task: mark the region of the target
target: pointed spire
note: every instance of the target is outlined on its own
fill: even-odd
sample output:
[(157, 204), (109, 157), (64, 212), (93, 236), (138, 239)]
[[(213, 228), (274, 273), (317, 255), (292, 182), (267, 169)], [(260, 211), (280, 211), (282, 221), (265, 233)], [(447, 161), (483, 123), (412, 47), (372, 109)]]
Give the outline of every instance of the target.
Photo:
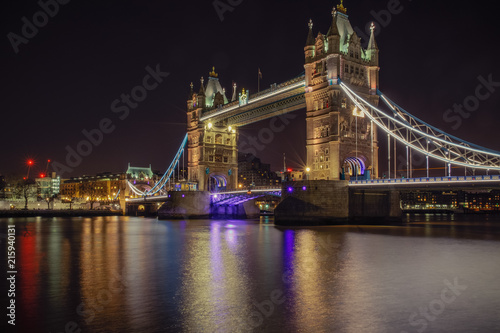
[(371, 33), (369, 42), (368, 47), (368, 49), (373, 50), (378, 50), (378, 46), (375, 39), (374, 31), (376, 27), (374, 23), (372, 22), (370, 27)]
[(313, 36), (313, 22), (311, 18), (308, 25), (309, 27), (309, 33), (307, 39), (306, 46), (311, 46), (315, 45), (315, 40)]
[(204, 84), (204, 79), (202, 76), (200, 80), (201, 83), (200, 90), (198, 94), (199, 95), (203, 95), (204, 97), (205, 93)]
[(334, 36), (340, 36), (338, 29), (336, 17), (337, 12), (335, 8), (333, 8), (332, 13), (332, 23), (330, 28), (327, 34), (327, 37)]

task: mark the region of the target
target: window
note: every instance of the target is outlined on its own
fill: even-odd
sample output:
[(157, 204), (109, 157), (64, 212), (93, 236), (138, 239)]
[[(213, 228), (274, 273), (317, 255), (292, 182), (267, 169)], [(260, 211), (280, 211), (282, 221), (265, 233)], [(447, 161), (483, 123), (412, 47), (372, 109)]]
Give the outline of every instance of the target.
[(351, 66), (350, 68), (350, 72), (351, 74), (354, 73), (354, 66)]
[(364, 75), (364, 70), (362, 67), (360, 70), (360, 73), (363, 77)]
[(354, 53), (351, 49), (350, 54), (351, 55), (349, 56), (354, 57)]
[(232, 139), (228, 138), (226, 140), (226, 145), (231, 145), (231, 140)]
[(214, 156), (210, 155), (212, 156), (209, 156), (209, 161), (212, 162), (214, 161)]
[(359, 75), (359, 69), (357, 66), (355, 70), (356, 75)]
[(358, 59), (359, 59), (359, 53), (357, 52), (355, 52), (355, 58)]
[(347, 64), (345, 64), (345, 69), (343, 70), (347, 73), (349, 73), (349, 65)]
[(224, 163), (228, 163), (228, 157), (226, 156), (223, 158), (224, 162)]
[(325, 155), (329, 155), (329, 148), (326, 148), (325, 151)]
[(221, 134), (217, 134), (215, 137), (215, 143), (218, 144), (222, 144), (222, 136)]
[(211, 136), (207, 136), (206, 138), (206, 142), (209, 143), (213, 142), (212, 141), (212, 137)]

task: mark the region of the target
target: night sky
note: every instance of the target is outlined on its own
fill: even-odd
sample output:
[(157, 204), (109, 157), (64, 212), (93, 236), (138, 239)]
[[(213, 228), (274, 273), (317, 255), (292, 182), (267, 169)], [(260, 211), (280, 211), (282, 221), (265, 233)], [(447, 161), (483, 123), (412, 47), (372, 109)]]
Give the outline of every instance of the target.
[[(312, 17), (315, 32), (327, 33), (331, 20), (331, 9), (338, 1), (282, 1), (244, 0), (231, 11), (226, 11), (221, 20), (211, 1), (187, 1), (73, 0), (59, 7), (59, 12), (25, 44), (19, 44), (17, 55), (7, 35), (11, 32), (21, 36), (24, 15), (33, 23), (33, 15), (41, 9), (37, 1), (16, 0), (3, 3), (1, 22), (3, 41), (0, 45), (2, 87), (0, 146), (0, 174), (25, 173), (27, 157), (35, 159), (38, 169), (44, 169), (47, 158), (65, 164), (67, 146), (74, 147), (84, 138), (82, 131), (97, 128), (102, 119), (109, 118), (114, 128), (72, 172), (65, 172), (64, 177), (108, 171), (124, 172), (129, 162), (136, 166), (152, 165), (154, 169), (163, 171), (170, 163), (186, 131), (186, 101), (191, 81), (199, 89), (201, 75), (206, 78), (214, 65), (229, 99), (232, 82), (256, 92), (258, 67), (263, 73), (262, 87), (283, 82), (302, 73), (304, 69), (304, 47), (308, 31), (307, 22)], [(500, 87), (491, 87), (495, 90), (459, 127), (456, 121), (444, 121), (443, 114), (456, 103), (460, 104), (469, 96), (474, 96), (480, 76), (500, 83), (499, 53), (500, 49), (498, 15), (495, 2), (419, 1), (402, 0), (398, 9), (400, 13), (392, 15), (389, 23), (379, 24), (377, 40), (380, 51), (380, 89), (414, 115), (458, 137), (500, 151), (498, 106), (500, 101)], [(288, 127), (257, 155), (274, 169), (281, 168), (283, 151), (292, 167), (304, 166), (305, 160), (305, 111), (300, 111)], [(161, 71), (170, 73), (124, 120), (110, 110), (112, 102), (142, 83), (147, 67), (155, 68), (159, 64)], [(374, 18), (372, 14), (391, 7), (396, 1), (355, 1), (345, 0), (352, 27), (364, 29)], [(268, 124), (268, 120), (241, 129), (242, 135), (255, 135), (260, 127)]]

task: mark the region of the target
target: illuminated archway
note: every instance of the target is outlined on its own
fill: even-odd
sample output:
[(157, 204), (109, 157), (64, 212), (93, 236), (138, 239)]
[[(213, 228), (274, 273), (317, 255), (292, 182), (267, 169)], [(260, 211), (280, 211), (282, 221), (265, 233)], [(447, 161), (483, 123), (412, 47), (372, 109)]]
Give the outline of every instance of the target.
[(366, 169), (366, 165), (363, 157), (347, 157), (344, 161), (344, 166), (343, 166), (345, 174), (347, 175), (354, 176), (359, 176), (364, 175)]
[(225, 176), (218, 174), (214, 174), (209, 176), (208, 183), (208, 191), (212, 192), (216, 192), (223, 191), (227, 189), (227, 180)]

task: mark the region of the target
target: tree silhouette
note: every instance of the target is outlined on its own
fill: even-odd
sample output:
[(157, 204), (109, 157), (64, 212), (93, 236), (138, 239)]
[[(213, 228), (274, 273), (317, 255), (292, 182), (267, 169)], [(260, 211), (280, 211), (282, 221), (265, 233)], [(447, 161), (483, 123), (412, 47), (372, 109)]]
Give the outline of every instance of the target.
[(23, 198), (25, 202), (25, 206), (24, 209), (27, 210), (28, 208), (28, 200), (36, 195), (37, 192), (36, 183), (33, 179), (22, 179), (24, 180), (20, 180), (15, 184), (14, 188), (14, 192), (17, 198)]

